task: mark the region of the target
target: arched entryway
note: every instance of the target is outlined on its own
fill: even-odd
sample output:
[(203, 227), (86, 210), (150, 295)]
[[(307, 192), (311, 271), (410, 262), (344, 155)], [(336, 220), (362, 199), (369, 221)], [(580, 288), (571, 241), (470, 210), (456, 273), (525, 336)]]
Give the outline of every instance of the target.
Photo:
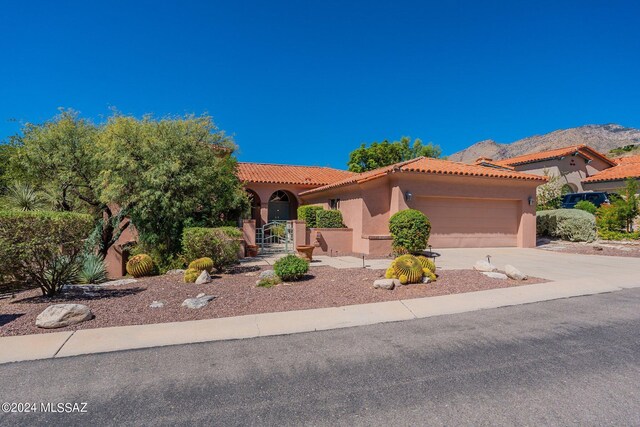
[(297, 198), (291, 193), (285, 190), (277, 190), (270, 196), (268, 204), (268, 222), (270, 222), (278, 220), (283, 221), (296, 219), (298, 203)]
[(256, 221), (256, 227), (260, 227), (262, 225), (261, 214), (261, 202), (260, 198), (257, 193), (250, 189), (246, 189), (248, 196), (251, 205), (250, 218)]

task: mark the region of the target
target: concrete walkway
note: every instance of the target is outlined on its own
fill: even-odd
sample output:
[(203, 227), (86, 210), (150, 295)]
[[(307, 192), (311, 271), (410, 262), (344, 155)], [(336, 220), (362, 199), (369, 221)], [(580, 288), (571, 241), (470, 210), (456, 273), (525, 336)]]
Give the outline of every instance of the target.
[[(594, 294), (611, 292), (628, 288), (640, 287), (640, 259), (602, 256), (553, 253), (532, 249), (497, 248), (493, 249), (445, 249), (438, 251), (437, 265), (443, 269), (468, 269), (478, 260), (490, 255), (493, 263), (499, 268), (512, 264), (527, 274), (552, 280), (547, 283), (459, 294), (340, 307), (250, 315), (235, 317), (171, 323), (114, 327), (0, 338), (0, 363), (71, 356), (94, 353), (212, 341), (249, 338), (333, 329), (421, 318)], [(317, 257), (318, 264), (339, 268), (362, 268), (362, 259), (355, 257)], [(364, 260), (367, 268), (386, 268), (391, 260)], [(270, 260), (257, 260), (268, 264)]]

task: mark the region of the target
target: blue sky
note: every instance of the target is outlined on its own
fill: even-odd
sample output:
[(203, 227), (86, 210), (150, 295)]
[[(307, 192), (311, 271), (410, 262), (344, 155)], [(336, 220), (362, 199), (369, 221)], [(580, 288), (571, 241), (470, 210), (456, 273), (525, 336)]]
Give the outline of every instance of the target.
[(358, 1), (284, 2), (277, 1), (239, 2), (191, 1), (5, 2), (0, 15), (0, 140), (18, 131), (22, 122), (40, 122), (56, 114), (58, 107), (72, 108), (99, 122), (113, 107), (131, 115), (207, 113), (240, 145), (239, 160), (345, 167), (349, 152), (363, 142), (411, 136), (439, 144), (447, 155), (485, 138), (507, 143), (526, 136), (587, 124), (615, 123), (640, 128), (640, 35), (637, 24), (640, 8), (637, 2), (551, 1)]

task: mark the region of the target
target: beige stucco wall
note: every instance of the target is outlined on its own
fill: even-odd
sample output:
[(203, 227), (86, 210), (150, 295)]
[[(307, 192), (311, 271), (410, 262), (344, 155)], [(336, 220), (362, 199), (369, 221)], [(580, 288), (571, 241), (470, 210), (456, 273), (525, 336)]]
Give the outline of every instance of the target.
[(590, 163), (586, 163), (584, 158), (579, 156), (567, 156), (562, 159), (553, 159), (522, 165), (514, 167), (518, 171), (543, 176), (546, 170), (550, 176), (559, 176), (563, 175), (561, 180), (563, 184), (570, 184), (577, 191), (584, 191), (582, 180), (612, 166), (599, 159), (593, 159)]
[[(626, 184), (624, 180), (620, 180), (616, 181), (598, 182), (584, 184), (585, 190), (590, 191), (605, 191), (609, 193), (616, 193), (621, 194), (623, 191)], [(639, 186), (640, 186), (640, 179), (637, 179)], [(640, 189), (639, 189), (638, 194), (640, 194)]]

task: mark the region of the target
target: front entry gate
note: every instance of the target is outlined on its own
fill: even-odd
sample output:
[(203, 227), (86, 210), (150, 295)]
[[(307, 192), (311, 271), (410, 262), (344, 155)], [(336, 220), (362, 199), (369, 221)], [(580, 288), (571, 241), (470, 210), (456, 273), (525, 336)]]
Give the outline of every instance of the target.
[(260, 254), (290, 253), (289, 252), (293, 251), (293, 229), (291, 221), (274, 220), (260, 227), (256, 231), (256, 242), (260, 249)]

